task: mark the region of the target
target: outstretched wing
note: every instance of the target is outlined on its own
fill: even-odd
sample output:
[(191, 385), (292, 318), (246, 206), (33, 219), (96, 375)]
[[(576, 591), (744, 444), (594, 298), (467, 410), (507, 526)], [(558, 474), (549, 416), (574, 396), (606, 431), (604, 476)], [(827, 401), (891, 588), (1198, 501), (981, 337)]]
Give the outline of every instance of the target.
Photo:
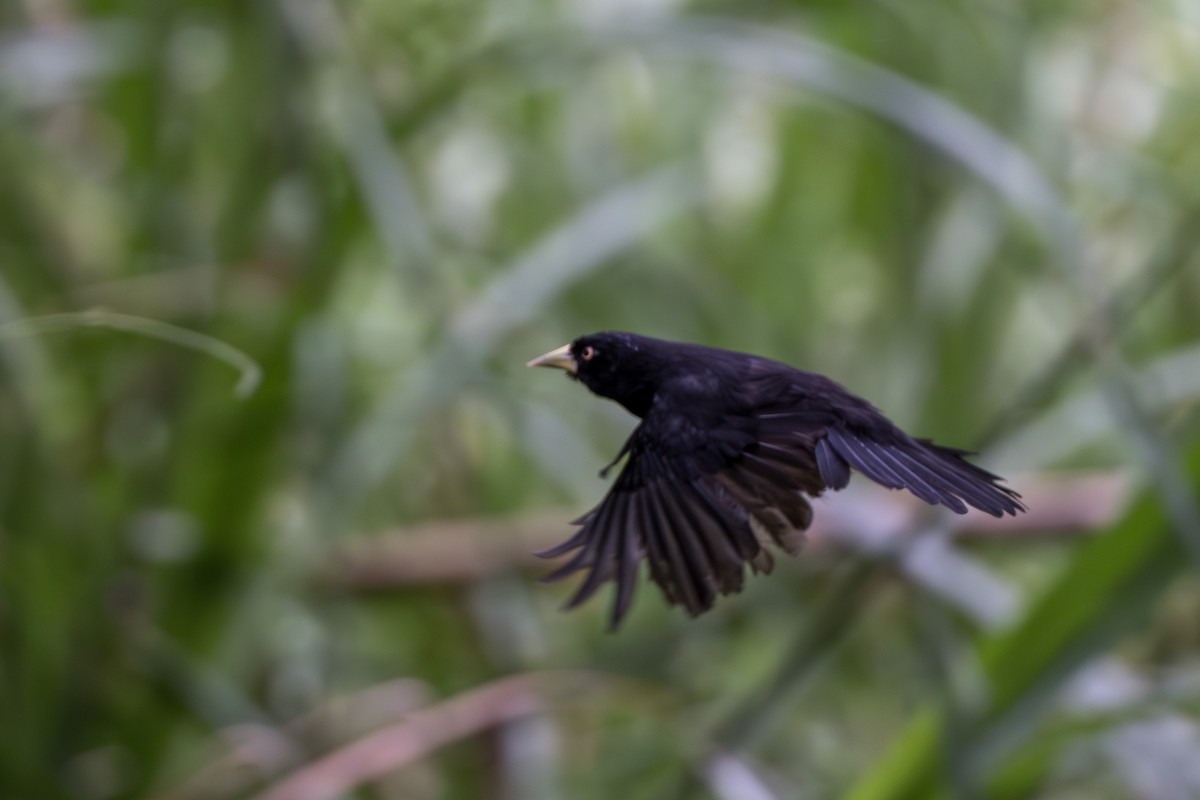
[(710, 608), (718, 595), (738, 592), (742, 589), (746, 564), (756, 571), (770, 572), (774, 561), (762, 544), (769, 539), (791, 554), (798, 552), (813, 513), (803, 493), (819, 494), (824, 486), (814, 456), (815, 439), (799, 430), (760, 438), (754, 418), (724, 419), (706, 425), (685, 412), (658, 402), (626, 443), (628, 458), (612, 489), (599, 505), (576, 521), (581, 529), (566, 542), (537, 554), (551, 559), (574, 551), (573, 557), (542, 581), (552, 582), (586, 569), (587, 575), (566, 606), (570, 609), (589, 599), (606, 580), (617, 584), (610, 620), (615, 629), (631, 605), (640, 561), (647, 560), (651, 577), (672, 604), (682, 605), (694, 616)]
[[(743, 387), (746, 396), (735, 412), (705, 417), (706, 404), (690, 402), (687, 394), (663, 392), (622, 450), (629, 455), (612, 489), (599, 505), (575, 522), (581, 527), (568, 541), (538, 554), (548, 558), (574, 553), (569, 560), (543, 581), (556, 581), (580, 571), (588, 573), (566, 606), (570, 609), (589, 599), (607, 580), (617, 583), (609, 624), (615, 629), (631, 605), (641, 560), (648, 561), (650, 576), (669, 600), (696, 616), (711, 607), (717, 596), (741, 591), (747, 563), (756, 571), (769, 572), (774, 562), (764, 543), (771, 542), (793, 555), (800, 549), (813, 512), (805, 497), (845, 488), (854, 469), (887, 488), (906, 489), (927, 502), (964, 514), (970, 505), (997, 517), (1025, 510), (1016, 492), (999, 484), (1000, 477), (964, 460), (965, 452), (909, 437), (866, 402), (827, 379), (789, 370), (790, 375), (769, 374), (770, 381), (750, 380)], [(798, 373), (805, 381), (801, 392), (792, 391)]]

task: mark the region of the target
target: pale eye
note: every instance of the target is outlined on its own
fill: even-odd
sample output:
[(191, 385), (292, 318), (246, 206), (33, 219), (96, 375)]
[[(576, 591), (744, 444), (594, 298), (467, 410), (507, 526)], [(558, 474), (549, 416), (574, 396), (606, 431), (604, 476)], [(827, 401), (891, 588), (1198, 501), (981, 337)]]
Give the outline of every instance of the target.
[(580, 356), (584, 361), (591, 361), (595, 356), (597, 351), (592, 345), (585, 345), (581, 351)]

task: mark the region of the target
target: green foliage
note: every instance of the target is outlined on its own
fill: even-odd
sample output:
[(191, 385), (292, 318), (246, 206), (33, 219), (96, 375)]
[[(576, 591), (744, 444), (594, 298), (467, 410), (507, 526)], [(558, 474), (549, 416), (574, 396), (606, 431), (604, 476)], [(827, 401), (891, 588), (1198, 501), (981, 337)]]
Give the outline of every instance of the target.
[[(750, 797), (755, 775), (781, 797), (1154, 797), (1102, 744), (1137, 722), (1192, 717), (1195, 689), (1097, 710), (1064, 704), (1060, 689), (1098, 659), (1115, 659), (1152, 697), (1196, 658), (1198, 430), (1200, 306), (1196, 18), (1183, 4), (817, 3), (387, 2), (26, 2), (0, 13), (0, 557), (0, 797), (248, 797), (411, 715), (428, 747), (402, 769), (349, 781), (348, 790), (379, 797)], [(902, 545), (886, 553), (817, 548), (695, 621), (671, 611), (646, 587), (621, 633), (605, 635), (602, 602), (562, 616), (565, 587), (539, 587), (516, 553), (605, 491), (593, 473), (619, 448), (631, 420), (564, 381), (526, 372), (523, 361), (581, 333), (611, 327), (764, 353), (838, 378), (919, 435), (980, 448), (1032, 498), (1079, 514), (1109, 497), (1038, 494), (1046, 469), (1120, 471), (1135, 484), (1139, 500), (1090, 540), (1013, 535), (986, 548), (954, 543), (955, 565), (1002, 584), (1020, 608), (985, 618), (908, 567)], [(535, 672), (540, 706), (438, 739), (441, 704), (510, 674)], [(382, 579), (372, 583), (346, 554), (380, 543)], [(857, 503), (869, 519), (878, 495), (862, 493), (818, 503), (818, 516)], [(428, 542), (448, 544), (429, 568)]]

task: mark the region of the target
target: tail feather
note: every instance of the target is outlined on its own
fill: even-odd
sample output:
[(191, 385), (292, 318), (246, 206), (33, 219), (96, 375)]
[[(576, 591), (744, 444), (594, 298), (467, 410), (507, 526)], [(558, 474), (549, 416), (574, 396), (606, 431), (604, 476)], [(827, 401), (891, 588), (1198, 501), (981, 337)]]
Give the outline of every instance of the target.
[(946, 506), (957, 513), (966, 513), (968, 505), (997, 517), (1007, 514), (1014, 515), (1025, 509), (1017, 492), (1000, 484), (1000, 477), (964, 459), (967, 452), (900, 435), (889, 441), (880, 441), (844, 428), (830, 428), (821, 443), (829, 442), (824, 451), (818, 446), (817, 455), (824, 476), (841, 479), (842, 462), (888, 488), (906, 489), (930, 504)]

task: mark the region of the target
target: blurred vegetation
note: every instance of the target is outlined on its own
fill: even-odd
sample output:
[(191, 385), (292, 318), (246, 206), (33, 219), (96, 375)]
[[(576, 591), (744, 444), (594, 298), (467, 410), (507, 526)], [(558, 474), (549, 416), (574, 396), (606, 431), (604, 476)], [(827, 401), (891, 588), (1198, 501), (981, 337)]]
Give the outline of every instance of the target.
[[(205, 797), (558, 798), (1180, 798), (1200, 796), (1200, 515), (1200, 268), (1200, 15), (1190, 2), (789, 2), (310, 0), (20, 0), (0, 13), (0, 796), (15, 798)], [(620, 409), (522, 365), (527, 358), (593, 329), (621, 329), (763, 353), (838, 378), (918, 435), (985, 450), (983, 462), (1012, 477), (1045, 529), (984, 540), (946, 538), (956, 520), (924, 515), (885, 550), (844, 546), (789, 561), (704, 617), (689, 621), (646, 587), (621, 633), (605, 634), (602, 601), (567, 616), (556, 611), (569, 587), (536, 585), (537, 570), (501, 554), (596, 502), (606, 487), (595, 476), (632, 426)], [(1082, 514), (1115, 498), (1038, 492), (1054, 472), (1118, 475), (1137, 498), (1086, 531), (1039, 515), (1039, 502)], [(358, 581), (346, 553), (379, 545), (411, 567), (415, 543), (460, 541), (465, 518), (471, 535), (443, 573)], [(874, 526), (886, 495), (856, 489), (818, 504), (818, 517), (852, 511)], [(942, 559), (922, 571), (915, 557), (921, 530)]]

